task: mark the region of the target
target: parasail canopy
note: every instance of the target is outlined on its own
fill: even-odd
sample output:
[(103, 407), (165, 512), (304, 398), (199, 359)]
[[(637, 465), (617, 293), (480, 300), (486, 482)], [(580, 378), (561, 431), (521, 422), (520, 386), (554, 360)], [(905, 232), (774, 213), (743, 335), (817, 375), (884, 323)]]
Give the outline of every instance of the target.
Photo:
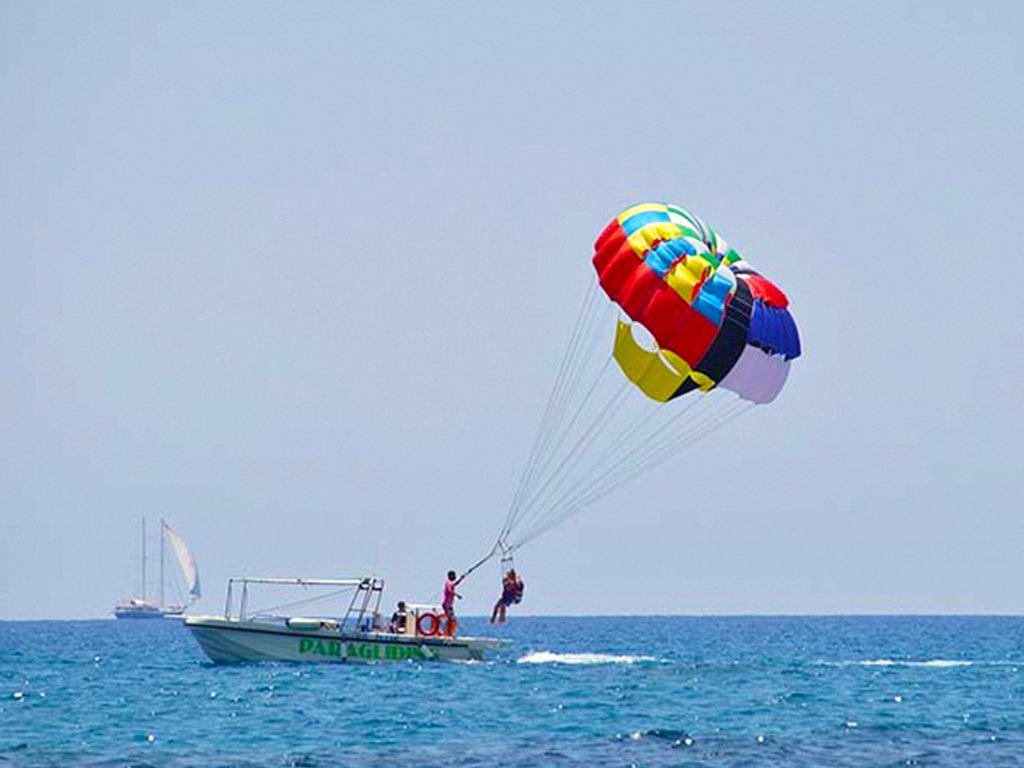
[[(627, 209), (608, 225), (597, 240), (593, 261), (602, 290), (623, 310), (628, 320), (619, 320), (613, 353), (624, 374), (651, 398), (663, 402), (697, 390), (705, 392), (719, 385), (754, 403), (768, 403), (776, 397), (787, 379), (790, 361), (800, 355), (799, 333), (788, 308), (788, 299), (778, 287), (752, 269), (712, 228), (681, 207), (658, 203), (646, 203)], [(641, 324), (658, 342), (654, 350), (644, 349), (633, 337), (631, 324)]]

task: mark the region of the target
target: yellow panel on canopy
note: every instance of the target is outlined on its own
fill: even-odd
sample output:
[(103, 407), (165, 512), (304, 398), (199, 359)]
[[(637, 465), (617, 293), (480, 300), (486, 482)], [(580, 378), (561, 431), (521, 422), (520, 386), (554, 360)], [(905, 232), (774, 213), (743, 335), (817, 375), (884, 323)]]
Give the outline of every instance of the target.
[(633, 336), (630, 324), (619, 320), (617, 327), (614, 348), (614, 356), (624, 374), (649, 397), (660, 402), (667, 402), (690, 374), (691, 368), (682, 358), (668, 350), (650, 351), (639, 345)]

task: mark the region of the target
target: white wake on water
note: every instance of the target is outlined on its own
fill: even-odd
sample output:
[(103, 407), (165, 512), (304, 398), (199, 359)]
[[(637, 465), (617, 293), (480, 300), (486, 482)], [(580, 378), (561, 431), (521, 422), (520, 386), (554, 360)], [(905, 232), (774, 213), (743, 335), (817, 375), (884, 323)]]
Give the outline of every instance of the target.
[(974, 662), (967, 660), (949, 660), (945, 659), (915, 660), (872, 659), (874, 660), (866, 660), (854, 663), (864, 666), (897, 666), (930, 667), (943, 668), (952, 667), (971, 666)]
[(844, 661), (818, 661), (817, 664), (828, 666), (847, 667), (853, 666), (874, 667), (909, 667), (942, 668), (969, 667), (976, 664), (989, 665), (1001, 663), (996, 662), (965, 660), (941, 659), (919, 660), (879, 658), (875, 659)]
[(525, 664), (536, 664), (555, 663), (571, 665), (627, 664), (650, 662), (656, 662), (660, 660), (650, 656), (620, 655), (596, 653), (557, 653), (545, 651), (530, 652), (518, 659), (516, 663)]

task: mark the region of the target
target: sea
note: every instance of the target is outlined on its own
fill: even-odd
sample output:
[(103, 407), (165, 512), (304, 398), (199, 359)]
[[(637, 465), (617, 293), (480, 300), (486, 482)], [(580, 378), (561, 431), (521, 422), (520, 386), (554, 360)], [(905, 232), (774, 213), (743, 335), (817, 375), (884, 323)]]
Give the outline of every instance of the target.
[(787, 766), (1024, 766), (1024, 617), (515, 617), (502, 627), (491, 627), (482, 619), (463, 619), (464, 633), (497, 635), (512, 640), (511, 650), (496, 659), (477, 663), (395, 662), (366, 665), (261, 663), (215, 665), (207, 661), (185, 627), (172, 620), (0, 622), (0, 766), (232, 766), (260, 768), (291, 766), (624, 766)]

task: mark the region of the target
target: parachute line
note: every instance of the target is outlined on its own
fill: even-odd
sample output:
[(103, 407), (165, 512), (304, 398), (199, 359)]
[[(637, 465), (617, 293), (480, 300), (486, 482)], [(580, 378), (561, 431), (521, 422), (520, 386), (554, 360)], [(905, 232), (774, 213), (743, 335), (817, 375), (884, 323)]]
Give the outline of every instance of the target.
[(545, 470), (543, 481), (519, 512), (517, 518), (517, 524), (526, 525), (525, 520), (533, 516), (542, 514), (549, 505), (550, 496), (545, 493), (554, 481), (563, 479), (568, 471), (567, 467), (577, 463), (581, 455), (581, 449), (596, 438), (604, 430), (616, 408), (628, 391), (627, 384), (622, 384), (619, 389), (601, 409), (585, 431), (560, 458), (558, 465), (549, 471)]
[(520, 498), (532, 474), (538, 456), (544, 448), (544, 444), (549, 440), (551, 432), (549, 428), (556, 405), (563, 396), (563, 385), (575, 359), (580, 339), (586, 335), (581, 331), (599, 294), (590, 286), (585, 294), (584, 299), (575, 321), (572, 332), (551, 390), (526, 463), (517, 486), (505, 523), (498, 538), (499, 543), (511, 523)]
[(601, 288), (592, 282), (583, 300), (508, 511), (496, 541), (485, 562), (499, 552), (507, 554), (538, 537), (631, 480), (682, 451), (728, 423), (753, 405), (720, 388), (664, 403), (652, 401), (622, 376), (609, 351), (598, 354), (602, 346), (609, 345), (609, 329), (614, 328), (617, 305), (601, 301)]
[[(608, 307), (602, 306), (598, 300), (600, 293), (595, 284), (589, 287), (561, 367), (551, 394), (535, 440), (507, 516), (498, 538), (499, 543), (504, 540), (522, 512), (524, 496), (530, 492), (538, 477), (543, 477), (562, 444), (583, 412), (603, 373), (611, 365), (611, 355), (603, 356), (603, 362), (596, 377), (585, 375), (601, 340), (597, 331), (601, 325), (600, 321), (608, 312)], [(587, 382), (587, 378), (593, 379), (580, 402), (573, 407), (577, 394)], [(566, 415), (571, 411), (573, 415), (565, 425)]]
[(679, 438), (662, 449), (628, 465), (622, 465), (619, 470), (593, 483), (577, 495), (552, 509), (543, 523), (523, 532), (516, 542), (516, 547), (521, 547), (613, 492), (623, 485), (672, 458), (693, 448), (697, 442), (721, 428), (753, 407), (754, 403), (740, 402), (730, 404), (730, 408), (691, 430), (680, 433)]

